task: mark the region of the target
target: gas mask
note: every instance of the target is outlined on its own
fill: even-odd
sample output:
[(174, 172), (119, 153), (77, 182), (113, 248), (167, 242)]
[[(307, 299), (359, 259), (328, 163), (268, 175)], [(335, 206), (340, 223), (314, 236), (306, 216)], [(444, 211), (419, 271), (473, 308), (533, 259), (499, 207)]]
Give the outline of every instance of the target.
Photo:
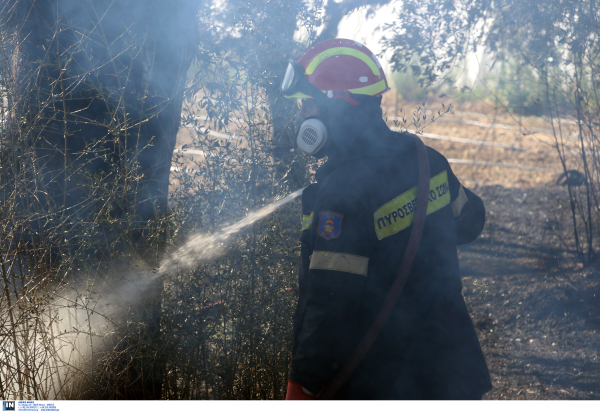
[[(297, 116), (296, 121), (297, 145), (299, 150), (306, 154), (318, 157), (318, 153), (327, 142), (327, 129), (322, 120), (314, 117), (305, 118)], [(291, 95), (297, 92), (303, 93), (306, 97), (311, 96), (322, 105), (328, 101), (328, 97), (320, 90), (305, 79), (304, 74), (305, 70), (296, 62), (290, 59), (281, 87), (282, 91), (287, 95)]]
[(323, 147), (327, 141), (327, 130), (325, 124), (320, 120), (316, 118), (311, 118), (305, 119), (300, 116), (296, 116), (296, 132), (297, 136), (296, 141), (299, 150), (306, 154), (316, 156)]

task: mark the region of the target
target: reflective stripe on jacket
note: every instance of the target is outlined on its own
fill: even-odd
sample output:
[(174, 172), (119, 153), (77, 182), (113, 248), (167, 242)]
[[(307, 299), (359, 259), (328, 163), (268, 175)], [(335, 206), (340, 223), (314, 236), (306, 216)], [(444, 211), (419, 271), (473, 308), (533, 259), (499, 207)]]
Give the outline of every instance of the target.
[[(393, 132), (394, 145), (387, 150), (337, 162), (329, 161), (317, 171), (317, 182), (304, 190), (302, 200), (301, 267), (299, 277), (299, 300), (294, 322), (294, 339), (293, 358), (290, 379), (317, 394), (348, 359), (379, 310), (395, 277), (407, 243), (414, 213), (418, 170), (413, 137)], [(488, 369), (462, 295), (456, 245), (474, 240), (482, 230), (485, 220), (485, 210), (480, 198), (461, 186), (443, 155), (428, 147), (431, 181), (426, 223), (416, 259), (401, 297), (381, 334), (338, 396), (348, 399), (469, 399), (479, 397), (492, 388)]]

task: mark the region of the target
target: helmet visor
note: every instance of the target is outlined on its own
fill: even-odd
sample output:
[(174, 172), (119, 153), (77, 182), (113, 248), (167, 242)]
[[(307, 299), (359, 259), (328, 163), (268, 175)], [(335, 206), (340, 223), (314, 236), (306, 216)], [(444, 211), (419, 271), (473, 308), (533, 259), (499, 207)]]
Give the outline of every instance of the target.
[(304, 68), (298, 63), (292, 60), (290, 60), (281, 85), (282, 92), (288, 97), (290, 97), (296, 93), (300, 92), (309, 97), (313, 97), (321, 100), (326, 97), (323, 92), (309, 82), (304, 77)]
[(291, 86), (294, 81), (294, 78), (296, 73), (294, 66), (292, 62), (289, 62), (281, 87), (281, 91), (285, 92), (289, 91)]

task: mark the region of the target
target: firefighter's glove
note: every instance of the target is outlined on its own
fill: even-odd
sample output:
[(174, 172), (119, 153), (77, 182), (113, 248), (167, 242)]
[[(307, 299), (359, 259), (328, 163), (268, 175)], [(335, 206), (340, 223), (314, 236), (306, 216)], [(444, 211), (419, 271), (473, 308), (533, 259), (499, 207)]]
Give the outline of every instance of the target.
[(304, 388), (298, 383), (288, 379), (288, 384), (286, 396), (285, 400), (315, 400), (315, 395), (314, 395)]

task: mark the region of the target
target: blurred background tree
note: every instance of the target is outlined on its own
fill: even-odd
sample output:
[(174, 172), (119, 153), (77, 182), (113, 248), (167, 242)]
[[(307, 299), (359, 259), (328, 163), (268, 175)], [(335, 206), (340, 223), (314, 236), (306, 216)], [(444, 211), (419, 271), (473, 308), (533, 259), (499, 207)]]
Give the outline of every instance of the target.
[[(171, 156), (175, 143), (181, 112), (185, 76), (197, 35), (194, 5), (190, 2), (126, 1), (15, 0), (4, 6), (2, 18), (7, 30), (12, 36), (7, 46), (14, 48), (15, 80), (17, 97), (13, 109), (30, 136), (39, 162), (42, 191), (38, 192), (39, 208), (45, 210), (62, 211), (66, 218), (60, 223), (70, 228), (76, 218), (87, 222), (100, 207), (106, 207), (110, 216), (127, 218), (128, 223), (139, 222), (139, 230), (132, 231), (130, 247), (146, 240), (143, 227), (148, 221), (165, 212)], [(90, 179), (120, 187), (125, 185), (117, 179), (128, 178), (131, 172), (138, 176), (135, 189), (128, 193), (116, 191), (108, 198), (92, 199), (95, 187), (88, 184)], [(110, 242), (123, 234), (113, 224), (104, 226), (104, 236)], [(76, 246), (78, 230), (74, 230), (67, 242)]]
[[(3, 120), (8, 132), (4, 137), (4, 154), (9, 161), (5, 166), (5, 207), (14, 202), (12, 232), (12, 247), (26, 252), (33, 268), (44, 262), (53, 267), (60, 265), (81, 269), (135, 258), (155, 267), (165, 245), (165, 231), (160, 222), (166, 213), (171, 159), (181, 116), (185, 77), (197, 39), (196, 3), (184, 1), (126, 1), (13, 0), (2, 5), (3, 64), (8, 102)], [(101, 398), (160, 398), (162, 366), (151, 350), (143, 350), (131, 361), (126, 347), (152, 347), (148, 342), (160, 342), (160, 285), (149, 288), (144, 305), (132, 309), (128, 320), (144, 326), (120, 342), (117, 351), (122, 350), (122, 356), (113, 358), (106, 366), (119, 372), (99, 377), (101, 384), (91, 386), (79, 396)], [(66, 281), (82, 281), (70, 269)]]
[[(450, 0), (441, 1), (425, 0), (405, 0), (396, 23), (388, 26), (384, 46), (393, 51), (391, 61), (394, 70), (404, 73), (410, 70), (418, 75), (422, 85), (456, 85), (457, 75), (463, 72), (469, 54), (483, 50), (488, 64), (482, 70), (489, 73), (496, 65), (511, 76), (498, 76), (502, 91), (494, 95), (495, 101), (519, 113), (544, 114), (548, 117), (554, 131), (555, 145), (565, 172), (578, 169), (585, 177), (583, 186), (568, 185), (575, 250), (584, 261), (594, 260), (597, 255), (594, 241), (598, 234), (600, 175), (598, 128), (600, 105), (597, 92), (600, 80), (597, 38), (600, 32), (600, 12), (594, 0), (500, 1)], [(569, 115), (575, 118), (579, 133), (579, 153), (573, 157), (565, 147), (565, 137), (561, 128), (561, 116)]]

